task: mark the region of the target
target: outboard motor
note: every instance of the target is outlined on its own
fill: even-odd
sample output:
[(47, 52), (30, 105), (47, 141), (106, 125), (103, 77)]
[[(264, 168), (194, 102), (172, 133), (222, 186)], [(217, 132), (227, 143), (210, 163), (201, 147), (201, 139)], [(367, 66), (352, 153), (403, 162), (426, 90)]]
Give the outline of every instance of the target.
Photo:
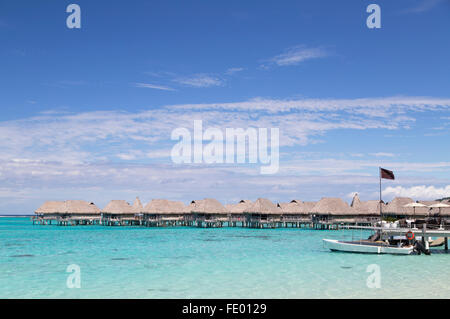
[(416, 241), (414, 247), (414, 248), (419, 254), (424, 253), (426, 255), (430, 255), (430, 251), (427, 249), (425, 247), (422, 242), (418, 241)]
[(370, 241), (374, 242), (380, 239), (380, 237), (378, 233), (376, 233), (372, 235), (367, 239)]

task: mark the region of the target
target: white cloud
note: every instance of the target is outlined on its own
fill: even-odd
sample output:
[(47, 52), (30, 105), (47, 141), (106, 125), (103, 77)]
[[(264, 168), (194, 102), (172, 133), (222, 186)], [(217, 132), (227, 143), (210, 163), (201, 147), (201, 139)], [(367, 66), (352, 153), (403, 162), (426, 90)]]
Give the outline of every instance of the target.
[(410, 197), (417, 200), (430, 200), (439, 199), (445, 197), (450, 197), (450, 185), (443, 187), (428, 186), (422, 185), (420, 186), (404, 187), (400, 186), (392, 187), (388, 187), (382, 191), (383, 196), (398, 197)]
[(446, 0), (421, 0), (419, 4), (413, 7), (406, 10), (405, 11), (405, 12), (410, 13), (421, 13), (429, 11), (433, 9), (437, 6), (445, 1)]
[[(203, 119), (204, 127), (213, 126), (223, 129), (227, 127), (241, 128), (254, 127), (280, 127), (280, 146), (304, 145), (317, 142), (317, 138), (332, 130), (347, 129), (359, 130), (374, 129), (388, 129), (393, 130), (409, 127), (414, 121), (414, 112), (447, 110), (450, 106), (450, 99), (406, 97), (343, 100), (322, 99), (284, 100), (257, 100), (229, 103), (170, 105), (157, 109), (133, 113), (113, 111), (89, 112), (75, 114), (65, 113), (46, 113), (25, 119), (0, 122), (0, 146), (3, 151), (0, 158), (29, 158), (48, 161), (61, 160), (73, 162), (95, 161), (119, 154), (129, 154), (132, 149), (144, 149), (149, 152), (161, 149), (159, 143), (170, 140), (171, 131), (178, 127), (192, 128), (193, 119)], [(382, 110), (381, 114), (369, 110)]]
[[(359, 176), (370, 173), (372, 173), (372, 176), (376, 176), (377, 174), (380, 163), (378, 160), (368, 161), (370, 160), (351, 160), (329, 158), (325, 159), (305, 159), (286, 161), (281, 162), (280, 173), (296, 172), (298, 174), (324, 174), (337, 175), (339, 174), (346, 175), (357, 172)], [(407, 175), (412, 172), (418, 173), (441, 172), (450, 172), (450, 162), (431, 162), (426, 163), (414, 162), (383, 162), (383, 165), (391, 169), (395, 172), (398, 179)]]
[(171, 157), (171, 149), (160, 149), (156, 150), (153, 150), (146, 153), (146, 157), (149, 158), (153, 159), (162, 158), (167, 158)]
[(233, 75), (244, 70), (244, 68), (240, 67), (233, 67), (235, 68), (230, 68), (224, 73), (227, 75)]
[(346, 198), (350, 200), (352, 200), (357, 193), (358, 195), (358, 192), (351, 192), (347, 194)]
[(377, 157), (395, 157), (395, 154), (391, 153), (382, 152), (379, 152), (375, 153), (370, 153), (369, 155)]
[(183, 85), (199, 88), (203, 88), (217, 86), (221, 86), (225, 83), (220, 78), (205, 74), (196, 74), (189, 77), (182, 77), (176, 78), (172, 81), (174, 81)]
[[(106, 202), (108, 196), (132, 190), (140, 191), (150, 197), (171, 197), (175, 199), (189, 199), (220, 195), (222, 199), (240, 197), (243, 193), (250, 197), (266, 196), (274, 200), (286, 200), (301, 196), (307, 199), (317, 199), (321, 196), (346, 196), (350, 191), (370, 189), (370, 197), (377, 189), (378, 159), (362, 160), (359, 156), (349, 159), (332, 159), (332, 155), (314, 159), (306, 158), (280, 159), (280, 171), (276, 176), (262, 177), (258, 174), (260, 166), (242, 165), (219, 166), (197, 165), (173, 165), (170, 159), (170, 149), (176, 143), (169, 139), (174, 128), (185, 127), (192, 131), (193, 119), (203, 119), (204, 129), (211, 126), (220, 128), (279, 127), (282, 153), (292, 156), (298, 152), (298, 147), (293, 153), (289, 147), (313, 143), (332, 130), (347, 129), (357, 130), (376, 129), (400, 130), (413, 124), (416, 116), (422, 115), (424, 111), (441, 113), (450, 109), (450, 99), (418, 97), (388, 97), (382, 98), (348, 99), (313, 99), (291, 100), (259, 99), (230, 103), (170, 105), (156, 109), (137, 112), (101, 111), (78, 113), (62, 113), (48, 112), (27, 118), (0, 122), (0, 183), (4, 189), (4, 195), (27, 188), (27, 193), (18, 192), (23, 200), (33, 201), (31, 205), (38, 205), (37, 201), (54, 198), (53, 193), (59, 196), (87, 198), (92, 195), (88, 188), (96, 187), (102, 190), (98, 196)], [(430, 173), (449, 176), (450, 162), (396, 162), (391, 160), (382, 164), (398, 173), (396, 182), (405, 187), (422, 183), (434, 185), (450, 184), (448, 180), (437, 180), (426, 176)], [(6, 198), (12, 207), (14, 198)], [(421, 173), (425, 173), (415, 178), (407, 178)]]
[(117, 157), (123, 160), (132, 160), (136, 159), (136, 155), (135, 154), (131, 154), (121, 153), (116, 155)]
[(157, 85), (146, 83), (135, 83), (135, 86), (139, 88), (147, 88), (160, 90), (171, 91), (175, 91), (175, 89), (165, 86)]
[[(13, 161), (0, 160), (0, 179), (2, 186), (0, 190), (0, 212), (30, 212), (41, 204), (44, 199), (84, 199), (92, 201), (102, 207), (111, 199), (132, 199), (138, 194), (144, 202), (154, 198), (164, 198), (182, 200), (186, 203), (193, 199), (213, 197), (225, 203), (245, 197), (253, 200), (259, 197), (266, 197), (274, 201), (288, 201), (293, 199), (318, 200), (323, 196), (337, 196), (351, 200), (347, 195), (354, 190), (368, 199), (377, 199), (378, 181), (377, 175), (352, 174), (351, 161), (338, 164), (336, 170), (336, 161), (307, 161), (301, 170), (284, 169), (274, 176), (262, 176), (256, 173), (258, 170), (249, 166), (231, 165), (176, 165), (169, 162), (151, 163), (115, 163), (98, 161), (94, 162), (72, 163), (59, 161), (21, 160)], [(433, 184), (441, 184), (442, 180), (420, 178), (402, 179), (402, 185), (417, 185), (418, 181)], [(366, 163), (366, 171), (377, 172), (376, 163)], [(17, 200), (22, 201), (18, 206)]]
[[(405, 111), (435, 111), (443, 108), (450, 109), (450, 98), (412, 97), (393, 96), (395, 97), (375, 98), (343, 99), (308, 99), (288, 100), (255, 98), (251, 100), (231, 103), (185, 104), (173, 106), (177, 108), (192, 109), (201, 109), (210, 110), (215, 109), (233, 111), (262, 111), (274, 113), (279, 112), (306, 111), (316, 112), (323, 111), (331, 112), (346, 111), (359, 115), (365, 115), (369, 117), (378, 117), (385, 118), (390, 117), (396, 112), (400, 118), (408, 121), (407, 117), (400, 117)], [(331, 117), (328, 112), (327, 117)]]
[(274, 64), (278, 66), (286, 66), (297, 65), (307, 60), (325, 57), (327, 54), (324, 49), (320, 48), (309, 48), (305, 46), (300, 45), (288, 49), (283, 53), (276, 56), (268, 60), (269, 64)]

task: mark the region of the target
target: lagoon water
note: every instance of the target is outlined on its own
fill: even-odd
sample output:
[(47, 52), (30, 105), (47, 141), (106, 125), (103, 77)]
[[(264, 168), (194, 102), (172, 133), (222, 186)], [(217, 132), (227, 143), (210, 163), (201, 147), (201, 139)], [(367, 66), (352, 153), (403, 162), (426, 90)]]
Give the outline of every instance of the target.
[[(0, 298), (411, 298), (450, 298), (450, 254), (435, 254), (431, 256), (404, 256), (333, 253), (323, 248), (322, 238), (351, 239), (352, 231), (327, 231), (295, 229), (252, 229), (232, 228), (210, 229), (83, 226), (67, 227), (32, 225), (30, 218), (0, 218)], [(80, 266), (81, 288), (68, 288), (66, 282), (70, 273), (66, 272), (68, 266), (73, 264)], [(371, 274), (366, 268), (373, 263), (380, 266), (381, 288), (369, 288), (366, 281)], [(360, 234), (357, 230), (353, 235), (359, 239)]]

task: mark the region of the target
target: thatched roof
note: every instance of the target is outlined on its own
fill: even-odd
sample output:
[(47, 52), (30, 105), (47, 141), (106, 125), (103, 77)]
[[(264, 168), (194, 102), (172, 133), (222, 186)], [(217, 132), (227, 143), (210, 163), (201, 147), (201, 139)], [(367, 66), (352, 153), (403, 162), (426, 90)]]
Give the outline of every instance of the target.
[(316, 203), (310, 202), (305, 202), (298, 200), (292, 200), (291, 202), (287, 203), (278, 203), (278, 205), (277, 205), (281, 210), (283, 214), (309, 214), (310, 211), (315, 204)]
[(358, 193), (355, 193), (354, 198), (353, 196), (352, 202), (350, 206), (354, 208), (360, 208), (362, 206), (361, 203)]
[(296, 202), (290, 202), (288, 203), (279, 203), (278, 202), (277, 207), (280, 208), (282, 213), (287, 214), (291, 214), (300, 213), (300, 205)]
[(355, 215), (356, 211), (340, 198), (322, 198), (313, 208), (311, 212), (314, 214), (335, 215)]
[(142, 213), (143, 211), (143, 206), (139, 198), (140, 197), (136, 197), (136, 198), (132, 206), (133, 211), (136, 213)]
[(413, 215), (413, 211), (414, 211), (412, 207), (403, 207), (406, 205), (410, 203), (414, 202), (413, 199), (406, 197), (396, 197), (390, 202), (389, 202), (383, 210), (384, 213), (400, 215)]
[(182, 202), (178, 201), (172, 201), (164, 199), (153, 199), (146, 205), (144, 209), (143, 208), (144, 213), (157, 214), (178, 214), (187, 212), (186, 207)]
[(86, 213), (89, 214), (95, 214), (100, 213), (100, 210), (94, 203), (81, 200), (67, 200), (66, 202), (65, 200), (66, 206), (66, 212), (68, 213), (77, 214), (75, 213), (82, 214)]
[[(450, 216), (450, 208), (441, 208), (440, 213), (441, 216)], [(441, 203), (445, 204), (450, 205), (450, 200), (446, 199), (445, 199), (441, 201), (438, 201), (438, 203)], [(439, 213), (439, 208), (433, 208), (432, 210), (433, 214), (435, 214)]]
[[(371, 215), (380, 215), (380, 201), (378, 200), (370, 200), (368, 201), (362, 202), (362, 205), (361, 210), (364, 214)], [(382, 201), (381, 206), (382, 211), (384, 211), (386, 206)]]
[(68, 200), (66, 201), (47, 201), (40, 207), (36, 210), (36, 214), (52, 214), (58, 213), (62, 214), (66, 213), (73, 214), (99, 214), (100, 212), (99, 208), (95, 204), (91, 202), (87, 202), (82, 200)]
[[(351, 205), (350, 205), (358, 215), (379, 215), (380, 213), (380, 204), (379, 200), (377, 200), (361, 201), (358, 195), (359, 194), (355, 194), (352, 201)], [(382, 209), (384, 210), (384, 204), (381, 205), (383, 205)]]
[(269, 200), (264, 198), (258, 198), (254, 203), (247, 208), (245, 210), (246, 213), (267, 214), (281, 214), (282, 212), (281, 208), (280, 208)]
[(134, 211), (132, 207), (129, 203), (124, 200), (111, 200), (102, 211), (102, 213), (113, 214), (129, 214), (134, 213)]
[[(432, 210), (428, 207), (403, 207), (408, 204), (414, 203), (413, 199), (406, 197), (396, 197), (390, 202), (386, 206), (383, 210), (384, 212), (392, 214), (400, 215), (413, 216), (413, 215), (420, 216), (427, 216), (430, 214), (438, 213), (440, 211), (437, 209), (432, 209)], [(417, 202), (424, 205), (429, 206), (433, 204), (438, 203), (438, 201), (421, 201)]]
[(304, 201), (302, 205), (303, 205), (304, 208), (307, 213), (311, 213), (312, 210), (317, 203), (318, 202), (310, 202)]
[(242, 200), (238, 202), (240, 203), (234, 204), (226, 204), (225, 207), (230, 213), (234, 213), (236, 214), (243, 213), (245, 209), (252, 205), (252, 201), (248, 200)]
[(47, 214), (64, 213), (66, 212), (66, 208), (65, 203), (64, 201), (46, 201), (34, 212), (37, 214)]
[(227, 214), (228, 210), (218, 201), (215, 199), (206, 198), (208, 199), (198, 200), (193, 200), (189, 206), (191, 212), (196, 213), (217, 214)]

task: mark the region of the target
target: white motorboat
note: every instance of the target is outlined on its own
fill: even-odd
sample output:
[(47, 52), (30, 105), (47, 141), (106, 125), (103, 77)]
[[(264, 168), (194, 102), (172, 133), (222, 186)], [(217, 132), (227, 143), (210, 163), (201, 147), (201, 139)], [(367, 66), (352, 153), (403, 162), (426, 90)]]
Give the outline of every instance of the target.
[(411, 245), (406, 246), (390, 245), (383, 242), (361, 241), (342, 241), (330, 239), (323, 239), (324, 246), (332, 251), (336, 251), (356, 253), (384, 254), (408, 255), (413, 253), (414, 247)]

